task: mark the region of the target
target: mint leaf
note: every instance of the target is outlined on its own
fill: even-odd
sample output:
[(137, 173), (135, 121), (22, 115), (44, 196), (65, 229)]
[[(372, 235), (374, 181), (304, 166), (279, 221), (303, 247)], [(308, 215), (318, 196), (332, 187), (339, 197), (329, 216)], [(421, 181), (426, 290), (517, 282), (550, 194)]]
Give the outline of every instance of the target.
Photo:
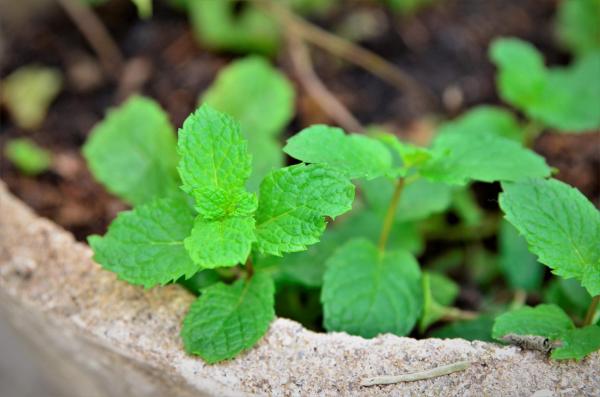
[(550, 127), (567, 132), (579, 132), (591, 130), (600, 127), (600, 110), (597, 105), (600, 100), (600, 80), (595, 78), (600, 67), (600, 51), (591, 52), (580, 58), (572, 65), (566, 68), (546, 68), (541, 54), (530, 44), (517, 39), (499, 39), (492, 44), (490, 53), (492, 60), (499, 68), (498, 83), (501, 98), (522, 110), (531, 118), (539, 121)]
[(233, 266), (239, 263), (245, 263), (250, 253), (252, 244), (255, 240), (254, 230), (255, 220), (251, 217), (233, 217), (210, 221), (197, 217), (190, 236), (185, 239), (184, 243), (185, 247), (193, 261), (202, 269)]
[(482, 132), (469, 134), (443, 134), (438, 136), (433, 143), (433, 149), (434, 157), (421, 168), (422, 175), (431, 180), (450, 184), (463, 185), (472, 180), (484, 182), (505, 181), (514, 181), (530, 177), (545, 177), (550, 175), (550, 169), (543, 158), (532, 151), (509, 139), (489, 133)]
[(542, 336), (554, 340), (559, 339), (564, 332), (575, 328), (571, 320), (565, 312), (556, 305), (540, 304), (534, 308), (526, 306), (503, 314), (495, 318), (492, 334), (493, 338), (501, 341), (503, 336), (510, 334), (525, 335), (533, 335)]
[(592, 298), (585, 288), (575, 279), (570, 279), (554, 278), (544, 289), (544, 302), (558, 305), (567, 312), (583, 319), (591, 302)]
[(42, 148), (30, 139), (24, 138), (16, 138), (8, 141), (4, 149), (4, 153), (7, 159), (21, 172), (27, 175), (35, 176), (44, 172), (51, 166), (52, 161), (52, 157), (50, 152)]
[(281, 168), (284, 164), (284, 154), (281, 148), (281, 144), (273, 138), (269, 138), (251, 137), (248, 143), (249, 152), (252, 154), (253, 161), (252, 163), (253, 169), (246, 185), (249, 190), (255, 192), (259, 190), (260, 184), (267, 174), (275, 169)]
[(236, 12), (236, 3), (229, 1), (188, 1), (187, 6), (189, 13), (190, 21), (195, 37), (207, 47), (220, 50), (225, 50), (240, 53), (254, 52), (267, 55), (275, 53), (279, 46), (281, 38), (278, 24), (270, 15), (251, 4), (244, 6)]
[(381, 142), (363, 135), (355, 134), (346, 135), (342, 129), (323, 125), (314, 125), (303, 130), (288, 140), (283, 150), (292, 157), (307, 163), (325, 164), (341, 172), (352, 179), (361, 178), (371, 179), (385, 174), (391, 167), (391, 156), (388, 150)]
[(509, 222), (503, 221), (500, 226), (499, 239), (499, 265), (508, 283), (512, 289), (521, 289), (530, 292), (535, 292), (541, 287), (544, 275), (544, 269), (542, 265), (538, 263), (536, 257), (529, 251), (527, 242)]
[(587, 355), (600, 349), (600, 326), (594, 325), (593, 325), (582, 328), (569, 330), (564, 332), (561, 336), (562, 345), (559, 347), (553, 350), (551, 357), (558, 360), (567, 359), (575, 359), (580, 360)]
[(394, 161), (394, 167), (402, 167), (398, 170), (395, 170), (398, 175), (396, 176), (403, 176), (407, 172), (407, 168), (419, 166), (427, 161), (432, 157), (432, 153), (426, 148), (421, 147), (405, 142), (400, 141), (395, 135), (385, 132), (377, 131), (373, 133), (373, 137), (374, 137), (386, 145), (395, 155), (399, 156), (400, 161)]
[(178, 180), (176, 169), (178, 158), (176, 151), (176, 139), (175, 134), (166, 114), (155, 101), (147, 98), (134, 96), (118, 108), (109, 111), (105, 119), (95, 126), (83, 148), (83, 152), (92, 173), (107, 189), (132, 205), (144, 204), (155, 198), (163, 197), (177, 191)]
[(159, 199), (137, 207), (131, 211), (121, 212), (110, 226), (105, 236), (89, 236), (88, 241), (94, 252), (94, 259), (104, 268), (116, 273), (119, 278), (133, 284), (142, 285), (148, 288), (159, 284), (163, 285), (183, 277), (189, 278), (198, 270), (198, 266), (193, 263), (184, 247), (184, 239), (190, 234), (195, 215), (183, 197), (176, 197)]
[(445, 134), (454, 133), (470, 135), (484, 131), (513, 140), (518, 142), (522, 142), (524, 137), (523, 130), (512, 113), (504, 109), (497, 107), (484, 105), (475, 107), (456, 119), (442, 124), (438, 127), (438, 134)]
[(251, 172), (251, 157), (247, 152), (247, 143), (240, 131), (240, 125), (231, 117), (204, 105), (187, 118), (179, 132), (178, 151), (181, 157), (178, 168), (179, 174), (183, 183), (182, 189), (187, 192), (202, 199), (202, 194), (197, 190), (210, 191), (218, 191), (230, 195), (235, 194), (242, 189)]
[(321, 297), (324, 313), (324, 326), (329, 331), (343, 331), (368, 338), (388, 332), (398, 335), (407, 335), (415, 324), (420, 315), (422, 308), (421, 273), (417, 261), (410, 253), (400, 250), (380, 253), (374, 244), (364, 239), (356, 239), (339, 248), (333, 256), (328, 260)]
[(562, 182), (553, 179), (547, 180), (535, 179), (514, 183), (502, 183), (503, 192), (500, 196), (499, 202), (507, 220), (514, 225), (527, 241), (530, 250), (537, 255), (540, 262), (550, 267), (554, 273), (564, 278), (577, 278), (592, 296), (600, 294), (600, 216), (600, 212), (576, 189)]
[(600, 14), (600, 1), (596, 0), (570, 0), (561, 2), (558, 9), (557, 22), (557, 31), (560, 41), (577, 55), (584, 54), (595, 50), (600, 49), (600, 23), (598, 23)]
[(304, 250), (309, 245), (316, 243), (326, 227), (325, 216), (334, 218), (339, 215), (350, 210), (354, 196), (354, 187), (345, 177), (330, 169), (320, 165), (311, 165), (299, 164), (271, 172), (264, 180), (260, 187), (259, 204), (256, 214), (256, 224), (257, 248), (260, 252), (275, 255), (280, 255), (284, 252), (292, 252)]
[(453, 280), (438, 272), (424, 272), (428, 276), (431, 289), (432, 298), (441, 305), (448, 306), (453, 304), (460, 291), (459, 286)]
[[(373, 211), (363, 209), (353, 211), (349, 216), (336, 222), (324, 232), (320, 242), (309, 247), (306, 251), (291, 253), (283, 256), (280, 261), (277, 278), (287, 282), (299, 284), (309, 287), (320, 287), (325, 269), (325, 262), (339, 247), (351, 239), (364, 238), (376, 244), (381, 231), (382, 215)], [(392, 227), (388, 244), (388, 249), (400, 249), (408, 251), (414, 254), (420, 253), (424, 247), (424, 241), (415, 223), (407, 222), (395, 222)]]
[(253, 214), (257, 207), (257, 199), (255, 195), (247, 192), (239, 188), (233, 188), (229, 191), (218, 187), (204, 186), (193, 190), (192, 195), (197, 203), (196, 208), (204, 220), (214, 220), (232, 216), (249, 216)]
[(275, 316), (274, 309), (274, 285), (272, 280), (267, 274), (257, 273), (249, 280), (239, 280), (231, 285), (218, 283), (204, 289), (201, 296), (192, 304), (184, 320), (181, 335), (187, 352), (201, 357), (208, 363), (213, 363), (234, 357), (241, 352), (253, 346), (264, 335)]
[(219, 73), (215, 81), (202, 97), (203, 102), (220, 111), (228, 114), (240, 122), (244, 134), (249, 141), (261, 137), (277, 137), (293, 115), (294, 107), (294, 90), (288, 79), (265, 59), (256, 55), (232, 62)]
[[(452, 187), (445, 184), (432, 182), (423, 179), (419, 179), (412, 183), (405, 186), (402, 193), (396, 212), (396, 219), (399, 221), (407, 221), (424, 219), (433, 214), (445, 211), (450, 205), (452, 193)], [(393, 194), (394, 186), (394, 182), (388, 179), (383, 178), (379, 178), (374, 180), (361, 182), (360, 187), (369, 206), (383, 215), (387, 209)]]

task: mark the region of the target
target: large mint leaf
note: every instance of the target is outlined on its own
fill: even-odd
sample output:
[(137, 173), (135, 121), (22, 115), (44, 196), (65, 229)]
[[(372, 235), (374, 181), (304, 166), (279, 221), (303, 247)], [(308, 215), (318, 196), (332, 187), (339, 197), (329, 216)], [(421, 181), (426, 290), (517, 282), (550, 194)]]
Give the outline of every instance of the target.
[(512, 289), (520, 289), (531, 292), (536, 292), (541, 287), (544, 275), (544, 268), (537, 260), (535, 256), (528, 250), (527, 242), (510, 223), (503, 221), (500, 228), (499, 237), (499, 264), (505, 278)]
[(191, 232), (194, 219), (194, 213), (182, 197), (178, 197), (160, 199), (137, 207), (133, 210), (120, 213), (110, 226), (107, 233), (104, 237), (96, 236), (90, 236), (88, 240), (94, 252), (94, 259), (106, 269), (115, 272), (119, 278), (134, 284), (150, 287), (159, 284), (165, 284), (183, 277), (189, 278), (198, 270), (198, 266), (193, 263), (184, 247), (184, 240)]
[(513, 114), (504, 109), (486, 105), (474, 107), (466, 113), (458, 118), (440, 125), (438, 129), (438, 134), (456, 133), (468, 135), (485, 131), (519, 142), (523, 141), (523, 130)]
[(342, 129), (323, 125), (315, 125), (301, 131), (287, 141), (284, 151), (291, 156), (306, 163), (326, 164), (353, 179), (358, 178), (372, 179), (385, 174), (391, 168), (392, 160), (389, 150), (380, 141), (358, 134), (346, 135)]
[(583, 358), (587, 355), (600, 349), (600, 326), (593, 325), (582, 328), (567, 330), (561, 336), (561, 346), (553, 350), (551, 357), (558, 360), (565, 359), (575, 359), (579, 360)]
[(286, 77), (262, 57), (253, 56), (234, 61), (222, 70), (213, 84), (203, 95), (203, 102), (233, 117), (240, 122), (243, 132), (249, 141), (261, 137), (274, 137), (280, 134), (282, 130), (292, 117), (294, 109), (294, 93), (292, 85)]
[[(399, 221), (407, 221), (423, 219), (433, 214), (445, 211), (451, 203), (452, 187), (445, 184), (428, 181), (429, 180), (420, 179), (405, 186), (401, 194), (400, 200), (396, 212), (396, 219)], [(388, 207), (394, 191), (394, 182), (388, 179), (383, 178), (379, 178), (374, 180), (361, 182), (360, 187), (369, 206), (383, 215)]]
[(524, 307), (502, 314), (495, 319), (492, 335), (495, 339), (500, 340), (506, 335), (510, 334), (523, 335), (531, 335), (542, 336), (551, 339), (558, 339), (564, 332), (575, 328), (573, 323), (566, 313), (556, 305), (541, 304), (535, 307)]
[(193, 261), (201, 268), (215, 268), (220, 267), (233, 266), (239, 263), (245, 263), (250, 253), (252, 244), (255, 239), (254, 228), (255, 222), (253, 217), (233, 217), (210, 221), (197, 217), (190, 236), (185, 239), (185, 247)]
[(560, 41), (577, 55), (581, 55), (596, 50), (600, 49), (600, 1), (596, 0), (571, 0), (561, 2), (558, 11), (557, 19), (556, 23), (557, 31)]
[(198, 355), (209, 363), (213, 363), (234, 357), (239, 353), (251, 347), (264, 335), (275, 315), (274, 310), (274, 285), (272, 280), (267, 274), (257, 273), (249, 280), (239, 280), (231, 285), (220, 283), (215, 284), (204, 289), (200, 297), (192, 304), (183, 324), (181, 333), (185, 348), (188, 353)]
[(310, 165), (300, 164), (273, 171), (267, 176), (260, 186), (259, 205), (256, 215), (256, 232), (257, 240), (256, 245), (260, 252), (275, 255), (280, 255), (285, 252), (292, 252), (304, 250), (309, 245), (316, 243), (326, 227), (325, 216), (334, 218), (339, 215), (350, 210), (354, 196), (354, 186), (343, 176), (329, 168), (319, 165)]
[(543, 158), (532, 151), (523, 147), (515, 141), (489, 133), (481, 132), (469, 134), (443, 134), (438, 136), (434, 142), (433, 147), (434, 157), (424, 165), (421, 171), (422, 175), (431, 180), (452, 184), (463, 185), (473, 180), (485, 182), (504, 181), (514, 181), (530, 177), (545, 177), (550, 175), (550, 169)]
[(176, 150), (176, 139), (174, 131), (165, 113), (156, 102), (147, 98), (134, 96), (117, 109), (110, 110), (104, 120), (95, 126), (83, 148), (83, 152), (89, 167), (95, 178), (105, 185), (107, 189), (129, 203), (135, 205), (145, 204), (155, 198), (162, 197), (177, 191), (178, 179), (176, 169), (178, 158)]
[(366, 240), (359, 239), (351, 241), (339, 248), (333, 256), (328, 260), (321, 297), (323, 303), (325, 328), (329, 331), (342, 331), (365, 337), (371, 337), (387, 332), (402, 335), (408, 334), (415, 324), (420, 315), (422, 308), (421, 274), (418, 263), (412, 255), (405, 251), (392, 251), (381, 254), (374, 244)]
[(187, 118), (179, 132), (178, 151), (181, 157), (178, 168), (183, 184), (181, 189), (195, 196), (197, 202), (200, 203), (213, 192), (219, 192), (225, 194), (233, 194), (244, 188), (245, 183), (251, 172), (251, 157), (247, 151), (247, 143), (240, 131), (240, 125), (232, 117), (204, 105)]
[(577, 278), (592, 296), (600, 294), (600, 212), (577, 189), (557, 180), (534, 179), (515, 183), (503, 183), (503, 192), (500, 196), (499, 202), (507, 220), (514, 225), (527, 241), (530, 250), (537, 255), (540, 262), (550, 267), (555, 274), (565, 278)]
[(493, 43), (490, 51), (491, 59), (499, 69), (497, 84), (502, 98), (525, 112), (529, 117), (551, 127), (567, 132), (578, 132), (596, 129), (600, 126), (600, 108), (596, 105), (600, 100), (600, 79), (596, 78), (600, 65), (600, 50), (593, 51), (578, 59), (567, 68), (546, 68), (541, 54), (530, 44), (517, 39), (500, 39)]

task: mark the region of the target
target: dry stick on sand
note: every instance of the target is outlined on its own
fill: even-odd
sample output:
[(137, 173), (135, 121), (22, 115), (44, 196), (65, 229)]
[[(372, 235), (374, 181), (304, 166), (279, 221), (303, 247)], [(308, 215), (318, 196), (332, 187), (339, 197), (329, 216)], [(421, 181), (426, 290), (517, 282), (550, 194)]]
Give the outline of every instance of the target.
[(298, 35), (301, 39), (349, 62), (359, 66), (383, 80), (394, 86), (400, 91), (404, 91), (416, 101), (421, 103), (436, 104), (435, 96), (421, 85), (408, 74), (378, 55), (366, 49), (308, 22), (295, 14), (285, 6), (272, 0), (249, 0), (278, 19), (283, 29), (293, 32)]
[(319, 78), (314, 70), (307, 46), (292, 32), (288, 35), (289, 49), (290, 57), (294, 66), (298, 78), (308, 93), (319, 105), (325, 113), (346, 130), (354, 132), (361, 132), (364, 128), (361, 124), (352, 114), (327, 88)]
[(427, 370), (409, 373), (393, 376), (382, 376), (363, 379), (361, 382), (361, 386), (385, 385), (403, 382), (409, 382), (428, 379), (446, 375), (467, 369), (470, 365), (470, 361), (459, 361), (454, 363), (437, 367)]
[(57, 0), (60, 5), (64, 10), (85, 38), (96, 53), (105, 71), (110, 74), (113, 78), (118, 79), (123, 65), (123, 58), (118, 47), (103, 24), (89, 7), (79, 0)]

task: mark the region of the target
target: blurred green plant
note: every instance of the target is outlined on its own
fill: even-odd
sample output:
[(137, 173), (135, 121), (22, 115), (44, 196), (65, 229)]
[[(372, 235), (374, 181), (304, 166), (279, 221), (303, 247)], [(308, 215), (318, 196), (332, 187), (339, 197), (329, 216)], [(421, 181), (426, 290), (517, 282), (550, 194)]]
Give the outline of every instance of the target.
[(19, 138), (8, 141), (4, 149), (4, 153), (7, 159), (21, 172), (27, 175), (34, 176), (45, 172), (50, 166), (52, 161), (52, 157), (50, 152), (42, 148), (29, 139), (25, 138)]

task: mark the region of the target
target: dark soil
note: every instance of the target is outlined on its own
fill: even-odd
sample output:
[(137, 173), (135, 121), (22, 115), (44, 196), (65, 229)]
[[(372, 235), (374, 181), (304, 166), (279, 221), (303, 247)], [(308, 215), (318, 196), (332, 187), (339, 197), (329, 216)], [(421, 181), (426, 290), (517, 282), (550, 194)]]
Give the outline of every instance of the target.
[[(125, 207), (92, 179), (79, 152), (90, 130), (110, 106), (116, 105), (134, 91), (156, 98), (167, 111), (177, 127), (195, 107), (198, 94), (209, 85), (220, 68), (233, 58), (229, 54), (215, 54), (196, 43), (189, 30), (185, 16), (159, 5), (150, 21), (139, 21), (131, 6), (125, 2), (101, 7), (97, 11), (123, 52), (127, 64), (117, 82), (102, 73), (93, 53), (66, 15), (59, 9), (49, 10), (23, 26), (4, 30), (4, 56), (0, 58), (1, 78), (24, 64), (39, 63), (60, 68), (66, 76), (67, 86), (51, 107), (43, 126), (37, 131), (27, 134), (11, 123), (6, 113), (2, 113), (0, 132), (0, 147), (9, 139), (26, 135), (56, 154), (52, 170), (36, 178), (23, 177), (3, 158), (0, 164), (1, 177), (13, 192), (41, 214), (59, 223), (81, 239), (92, 233), (103, 233), (112, 218)], [(413, 140), (425, 142), (432, 134), (430, 119), (457, 115), (475, 104), (499, 102), (494, 89), (493, 68), (487, 59), (487, 48), (492, 37), (513, 35), (529, 40), (544, 52), (550, 63), (563, 64), (570, 59), (555, 43), (552, 22), (557, 0), (445, 0), (411, 17), (397, 18), (385, 11), (379, 11), (381, 21), (377, 34), (362, 44), (395, 63), (440, 98), (439, 103), (427, 108), (417, 106), (404, 95), (361, 69), (335, 61), (327, 54), (315, 51), (317, 71), (332, 90), (364, 124), (380, 123)], [(560, 170), (558, 177), (579, 188), (598, 205), (600, 201), (600, 133), (581, 135), (559, 135), (548, 133), (539, 138), (535, 148)], [(290, 134), (310, 122), (330, 121), (299, 88), (297, 117), (290, 126)], [(332, 29), (354, 10), (365, 6), (359, 3), (318, 22)], [(288, 61), (282, 56), (278, 63), (293, 80)]]

